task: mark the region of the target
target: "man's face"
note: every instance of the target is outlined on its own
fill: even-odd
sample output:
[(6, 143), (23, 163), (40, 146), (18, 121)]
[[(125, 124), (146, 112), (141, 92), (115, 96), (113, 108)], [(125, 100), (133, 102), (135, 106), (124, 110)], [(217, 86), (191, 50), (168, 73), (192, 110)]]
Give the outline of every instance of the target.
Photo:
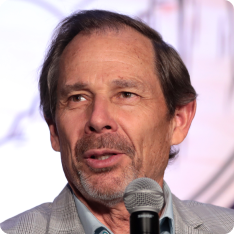
[(172, 135), (172, 121), (168, 120), (166, 104), (155, 69), (155, 58), (151, 41), (132, 29), (127, 28), (118, 32), (100, 32), (89, 35), (81, 34), (75, 37), (65, 49), (61, 57), (57, 93), (57, 105), (55, 121), (56, 127), (56, 134), (53, 146), (54, 150), (60, 150), (61, 154), (63, 167), (67, 178), (75, 193), (79, 192), (90, 199), (109, 203), (116, 199), (121, 198), (126, 187), (133, 179), (140, 177), (148, 177), (155, 180), (162, 186), (164, 171), (167, 165)]

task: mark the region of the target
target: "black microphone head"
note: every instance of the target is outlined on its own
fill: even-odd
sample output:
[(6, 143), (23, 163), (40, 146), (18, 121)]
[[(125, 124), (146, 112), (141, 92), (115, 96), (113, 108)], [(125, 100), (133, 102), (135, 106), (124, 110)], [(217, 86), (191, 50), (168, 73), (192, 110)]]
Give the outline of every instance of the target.
[(153, 211), (157, 213), (159, 213), (162, 208), (164, 204), (164, 197), (162, 189), (158, 183), (153, 180), (149, 178), (139, 178), (134, 180), (129, 184), (125, 190), (124, 197), (124, 201), (126, 208), (129, 212), (131, 215), (133, 212), (140, 211)]

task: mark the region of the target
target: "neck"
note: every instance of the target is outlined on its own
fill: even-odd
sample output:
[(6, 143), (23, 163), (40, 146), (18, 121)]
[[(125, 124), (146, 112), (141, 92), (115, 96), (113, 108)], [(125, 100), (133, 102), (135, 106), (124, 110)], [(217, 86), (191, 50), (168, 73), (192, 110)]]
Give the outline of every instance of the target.
[(88, 200), (77, 191), (74, 191), (74, 192), (76, 196), (92, 213), (97, 219), (115, 234), (130, 233), (130, 229), (129, 224), (130, 215), (128, 211), (127, 211), (123, 202), (123, 201), (116, 204), (110, 207), (109, 207), (104, 204), (93, 201)]
[[(123, 202), (120, 202), (111, 207), (109, 207), (101, 203), (99, 203), (95, 201), (91, 201), (84, 198), (80, 192), (75, 192), (74, 190), (74, 192), (76, 196), (90, 211), (99, 221), (115, 234), (120, 234), (124, 233), (129, 234), (130, 232), (130, 215), (125, 206)], [(165, 207), (163, 207), (161, 211), (159, 212), (159, 216), (160, 218)]]

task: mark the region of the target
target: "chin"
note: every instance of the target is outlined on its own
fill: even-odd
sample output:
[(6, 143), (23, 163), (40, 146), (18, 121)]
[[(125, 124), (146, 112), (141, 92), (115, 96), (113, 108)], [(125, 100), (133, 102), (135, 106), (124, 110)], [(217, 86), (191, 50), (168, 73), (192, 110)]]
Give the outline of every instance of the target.
[(79, 172), (79, 178), (76, 184), (79, 191), (84, 197), (96, 202), (104, 204), (105, 206), (112, 207), (118, 203), (123, 202), (123, 197), (125, 189), (130, 182), (138, 177), (134, 170), (122, 170), (121, 173), (117, 173), (117, 171), (113, 169), (107, 169), (107, 168), (95, 173), (91, 175), (81, 172)]

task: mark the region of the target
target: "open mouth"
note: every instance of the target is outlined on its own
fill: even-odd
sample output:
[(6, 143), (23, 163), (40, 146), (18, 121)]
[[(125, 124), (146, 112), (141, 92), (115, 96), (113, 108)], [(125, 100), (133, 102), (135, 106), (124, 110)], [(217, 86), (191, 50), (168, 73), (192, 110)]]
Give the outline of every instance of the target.
[(99, 155), (91, 155), (91, 157), (89, 158), (94, 159), (101, 160), (105, 160), (109, 158), (114, 155), (118, 155), (114, 153), (110, 154), (109, 152), (109, 154)]
[(111, 149), (90, 149), (84, 153), (84, 158), (85, 162), (89, 167), (97, 169), (103, 168), (107, 168), (112, 167), (120, 163), (123, 160), (121, 160), (124, 154), (120, 151)]

